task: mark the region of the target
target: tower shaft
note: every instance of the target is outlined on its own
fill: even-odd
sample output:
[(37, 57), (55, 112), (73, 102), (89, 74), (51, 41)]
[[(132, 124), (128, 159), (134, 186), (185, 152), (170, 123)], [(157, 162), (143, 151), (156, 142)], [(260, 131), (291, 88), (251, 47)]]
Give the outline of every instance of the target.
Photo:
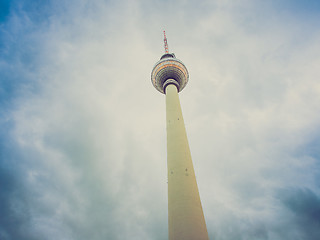
[(208, 235), (197, 185), (186, 132), (180, 104), (177, 87), (170, 83), (166, 88), (166, 104), (167, 138), (167, 153), (168, 175), (168, 208), (169, 240), (208, 240)]

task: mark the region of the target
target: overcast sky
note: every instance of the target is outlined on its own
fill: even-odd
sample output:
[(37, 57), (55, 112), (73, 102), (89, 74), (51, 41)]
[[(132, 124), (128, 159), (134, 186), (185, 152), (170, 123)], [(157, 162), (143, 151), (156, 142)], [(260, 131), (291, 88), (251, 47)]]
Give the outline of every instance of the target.
[(135, 1), (97, 0), (54, 0), (50, 1), (2, 0), (0, 4), (0, 239), (53, 240), (147, 239), (154, 240), (167, 239), (167, 190), (165, 96), (154, 89), (150, 81), (151, 70), (164, 52), (162, 31), (166, 30), (169, 48), (187, 66), (190, 76), (189, 83), (180, 94), (180, 98), (210, 240), (317, 240), (320, 234), (320, 1), (278, 0), (263, 1), (245, 0), (171, 1), (139, 0)]

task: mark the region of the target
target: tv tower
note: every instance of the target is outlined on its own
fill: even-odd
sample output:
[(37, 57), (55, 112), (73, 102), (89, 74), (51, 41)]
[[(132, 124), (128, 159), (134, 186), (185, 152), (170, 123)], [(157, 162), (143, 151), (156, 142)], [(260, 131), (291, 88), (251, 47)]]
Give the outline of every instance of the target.
[(160, 92), (166, 95), (166, 115), (167, 137), (167, 155), (168, 177), (168, 218), (169, 240), (209, 240), (200, 198), (191, 156), (183, 118), (178, 94), (187, 84), (189, 77), (187, 69), (183, 63), (175, 57), (174, 53), (169, 53), (166, 35), (164, 30), (164, 41), (165, 53), (155, 65), (151, 74), (151, 80), (154, 87)]

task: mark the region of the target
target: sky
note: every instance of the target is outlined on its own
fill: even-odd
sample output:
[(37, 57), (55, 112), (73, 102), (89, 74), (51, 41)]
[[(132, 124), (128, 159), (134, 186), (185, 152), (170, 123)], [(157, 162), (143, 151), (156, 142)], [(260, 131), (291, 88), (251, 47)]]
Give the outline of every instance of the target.
[(154, 240), (167, 239), (167, 190), (165, 96), (154, 89), (150, 78), (152, 69), (163, 53), (163, 30), (166, 30), (169, 48), (187, 66), (190, 76), (189, 82), (185, 89), (179, 94), (203, 207), (210, 239), (221, 240), (317, 240), (320, 235), (320, 24), (320, 1), (280, 0), (261, 1), (245, 0), (170, 1), (150, 0), (123, 1), (107, 0), (34, 1), (18, 0), (1, 0), (0, 5), (0, 239), (53, 240), (147, 239)]

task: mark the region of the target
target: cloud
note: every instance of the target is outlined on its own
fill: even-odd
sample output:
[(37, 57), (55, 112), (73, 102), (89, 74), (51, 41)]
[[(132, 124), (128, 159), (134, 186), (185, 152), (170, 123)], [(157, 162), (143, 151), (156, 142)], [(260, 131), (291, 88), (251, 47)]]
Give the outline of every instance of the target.
[(0, 239), (167, 239), (167, 210), (165, 105), (164, 96), (153, 89), (150, 79), (152, 67), (162, 53), (162, 29), (167, 30), (170, 51), (185, 63), (190, 73), (190, 82), (180, 96), (199, 187), (210, 237), (216, 239), (313, 239), (318, 234), (319, 174), (318, 130), (320, 117), (319, 100), (319, 32), (313, 23), (314, 17), (304, 18), (290, 11), (282, 15), (282, 8), (273, 2), (264, 4), (247, 1), (237, 4), (230, 1), (200, 2), (181, 1), (164, 3), (157, 1), (90, 1), (64, 2), (56, 1), (49, 4), (13, 3), (7, 19), (2, 23), (0, 51), (1, 84), (0, 157), (1, 204)]
[[(297, 188), (289, 188), (287, 189), (281, 189), (278, 194), (281, 201), (288, 211), (289, 219), (291, 220), (290, 225), (294, 227), (294, 231), (292, 231), (292, 237), (296, 238), (311, 239), (317, 239), (319, 235), (320, 213), (320, 201), (319, 196), (309, 189), (305, 188), (301, 189)], [(282, 234), (285, 235), (285, 233)]]

